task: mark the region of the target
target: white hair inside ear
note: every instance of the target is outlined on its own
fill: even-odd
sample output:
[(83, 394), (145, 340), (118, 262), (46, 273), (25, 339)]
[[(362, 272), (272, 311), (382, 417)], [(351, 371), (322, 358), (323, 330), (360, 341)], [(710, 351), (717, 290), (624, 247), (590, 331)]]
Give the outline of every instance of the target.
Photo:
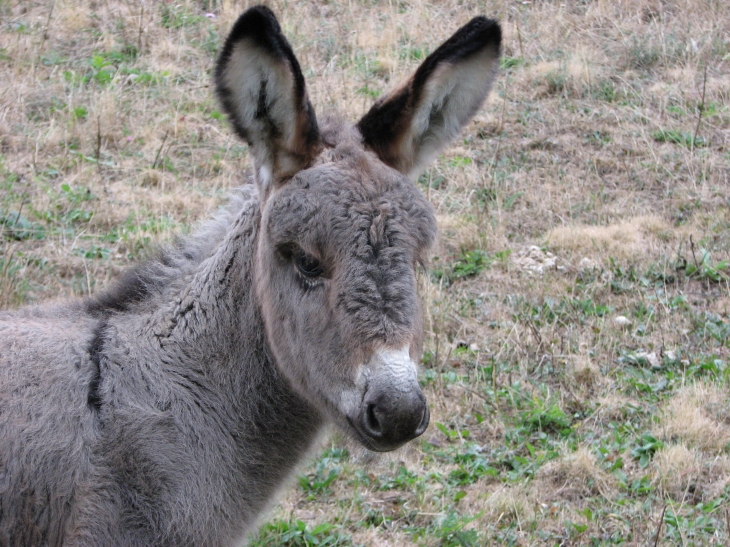
[(257, 171), (257, 182), (261, 191), (264, 195), (268, 193), (272, 182), (272, 173), (271, 168), (267, 165), (259, 165)]

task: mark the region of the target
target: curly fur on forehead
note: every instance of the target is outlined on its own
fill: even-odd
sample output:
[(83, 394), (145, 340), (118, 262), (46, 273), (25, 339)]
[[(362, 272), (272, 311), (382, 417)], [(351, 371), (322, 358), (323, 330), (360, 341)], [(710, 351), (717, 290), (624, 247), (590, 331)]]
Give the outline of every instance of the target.
[(421, 258), (436, 238), (436, 223), (432, 207), (408, 178), (379, 161), (356, 141), (357, 132), (351, 132), (353, 138), (324, 151), (314, 166), (297, 174), (289, 183), (270, 199), (266, 221), (268, 232), (275, 245), (300, 240), (311, 245), (324, 246), (326, 241), (340, 249), (350, 249), (362, 244), (361, 237), (369, 238), (368, 245), (383, 246), (389, 237), (392, 244), (401, 245)]

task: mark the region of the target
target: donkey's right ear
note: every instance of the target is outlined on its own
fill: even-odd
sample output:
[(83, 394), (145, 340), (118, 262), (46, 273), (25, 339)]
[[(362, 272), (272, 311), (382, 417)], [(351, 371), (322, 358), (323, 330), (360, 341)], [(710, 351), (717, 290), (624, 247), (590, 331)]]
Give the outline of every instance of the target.
[(256, 6), (243, 13), (235, 23), (218, 58), (215, 74), (215, 82), (217, 94), (236, 133), (250, 145), (254, 158), (257, 181), (264, 197), (282, 181), (311, 164), (320, 147), (319, 133), (315, 115), (307, 96), (304, 79), (299, 64), (272, 11), (264, 6)]
[(498, 22), (481, 17), (475, 17), (427, 57), (411, 78), (393, 91), (380, 98), (358, 123), (364, 144), (376, 153), (382, 161), (414, 179), (425, 165), (445, 146), (456, 137), (461, 129), (479, 109), (493, 84), (499, 65), (501, 30)]

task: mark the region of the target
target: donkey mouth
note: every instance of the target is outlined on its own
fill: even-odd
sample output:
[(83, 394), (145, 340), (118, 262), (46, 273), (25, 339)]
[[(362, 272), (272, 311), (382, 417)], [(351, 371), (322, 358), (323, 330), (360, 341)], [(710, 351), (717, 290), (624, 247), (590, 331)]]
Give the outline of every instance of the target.
[(407, 442), (421, 435), (426, 429), (429, 423), (430, 415), (426, 399), (418, 383), (416, 365), (410, 355), (409, 346), (398, 349), (377, 349), (369, 360), (358, 372), (355, 389), (349, 392), (343, 409), (352, 430), (360, 442), (369, 449), (380, 452), (395, 450)]

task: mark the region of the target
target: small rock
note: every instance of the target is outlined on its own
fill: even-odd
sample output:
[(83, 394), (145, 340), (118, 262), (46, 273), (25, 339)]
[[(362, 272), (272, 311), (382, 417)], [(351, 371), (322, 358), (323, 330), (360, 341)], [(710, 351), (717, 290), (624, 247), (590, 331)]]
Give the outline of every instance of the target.
[(596, 263), (590, 259), (586, 257), (583, 257), (578, 264), (578, 269), (581, 270), (590, 270), (595, 268), (596, 267)]
[(531, 245), (533, 246), (528, 247), (526, 255), (530, 258), (537, 261), (542, 261), (543, 257), (543, 252), (541, 248), (535, 245)]
[(662, 365), (661, 360), (658, 355), (654, 352), (646, 352), (642, 351), (636, 353), (636, 357), (640, 359), (645, 359), (650, 365), (654, 369), (660, 369)]
[(473, 352), (478, 352), (480, 348), (479, 347), (477, 344), (473, 343), (469, 346), (469, 350)]
[(669, 360), (674, 361), (676, 360), (677, 356), (675, 351), (670, 350), (665, 352), (664, 353), (664, 354)]
[(550, 252), (544, 251), (538, 246), (532, 245), (520, 251), (512, 260), (513, 264), (523, 271), (529, 274), (543, 275), (547, 271), (551, 270), (564, 271), (566, 267), (559, 263), (558, 258)]
[(619, 326), (625, 327), (631, 325), (631, 321), (626, 317), (622, 315), (621, 315), (614, 318), (614, 323)]

